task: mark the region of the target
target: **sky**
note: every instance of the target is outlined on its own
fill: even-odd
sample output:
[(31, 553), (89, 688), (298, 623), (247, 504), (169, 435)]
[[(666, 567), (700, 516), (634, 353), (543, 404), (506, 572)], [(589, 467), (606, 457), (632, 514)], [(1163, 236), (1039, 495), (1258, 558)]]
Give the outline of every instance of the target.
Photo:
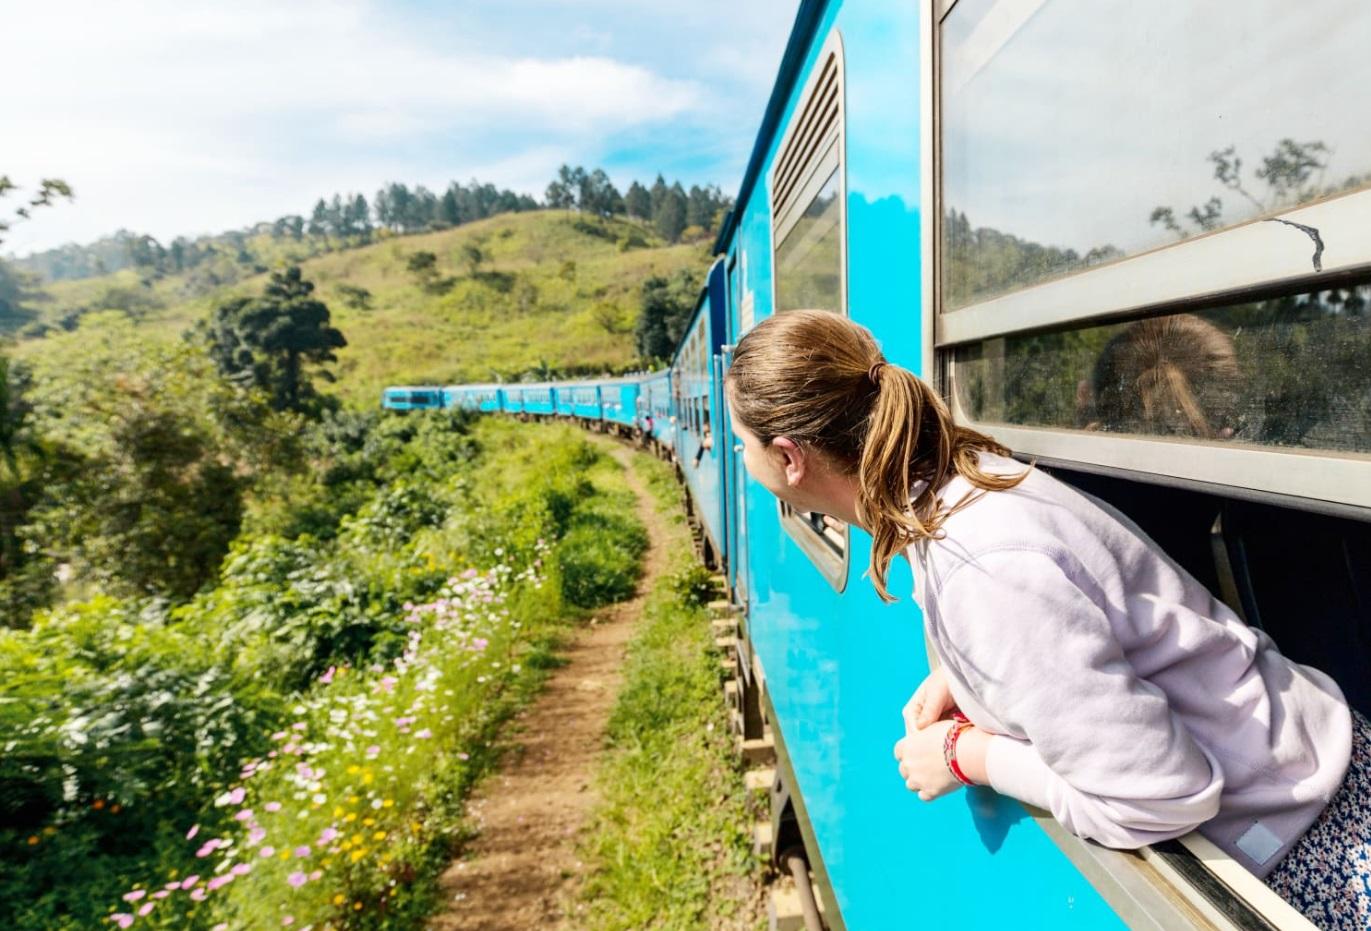
[[(47, 209), (13, 228), (1, 249), (14, 256), (129, 229), (161, 238), (216, 232), (311, 209), (316, 198), (338, 191), (371, 194), (386, 182), (422, 183), (438, 191), (451, 180), (479, 179), (540, 197), (560, 163), (603, 167), (621, 188), (634, 178), (650, 182), (659, 171), (686, 184), (715, 183), (736, 194), (797, 8), (797, 0), (505, 0), (501, 2), (414, 0), (100, 0), (0, 0), (6, 34), (0, 40), (0, 174), (29, 191), (44, 177), (62, 178), (74, 188), (76, 201)], [(0, 204), (8, 215), (23, 189)]]

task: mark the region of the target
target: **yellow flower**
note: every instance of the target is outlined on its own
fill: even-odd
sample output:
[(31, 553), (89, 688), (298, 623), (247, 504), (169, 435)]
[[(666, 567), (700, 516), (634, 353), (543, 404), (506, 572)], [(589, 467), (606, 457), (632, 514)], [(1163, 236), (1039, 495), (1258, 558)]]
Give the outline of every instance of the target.
[(345, 814), (345, 810), (340, 806), (336, 806), (333, 810), (333, 817), (341, 817)]
[(376, 823), (374, 818), (367, 817), (363, 819), (362, 823), (366, 826), (372, 826)]
[(361, 767), (355, 764), (348, 766), (346, 772), (350, 775), (355, 775), (361, 771)]
[(365, 848), (352, 851), (350, 855), (352, 861), (355, 862), (364, 857), (367, 852)]
[(27, 840), (27, 842), (30, 846), (37, 845), (40, 841), (39, 835), (31, 835)]
[(58, 830), (54, 827), (50, 825), (43, 829), (43, 833), (48, 836), (54, 835)]
[(356, 813), (348, 813), (345, 818), (345, 821), (350, 822), (355, 821), (357, 817)]
[(350, 839), (353, 844), (361, 844), (364, 840), (363, 834), (359, 833), (355, 833)]
[(387, 836), (387, 832), (378, 830), (373, 835), (373, 839), (378, 841), (385, 840)]
[(279, 859), (284, 860), (290, 859), (291, 855), (291, 851), (287, 849), (280, 851)]
[(369, 772), (365, 772), (362, 776), (362, 781), (364, 785), (368, 785), (372, 783), (373, 779), (373, 775)]
[(363, 903), (360, 901), (356, 901), (354, 904), (354, 910), (361, 910), (363, 907)]
[(333, 905), (340, 905), (345, 902), (346, 898), (343, 894), (339, 893), (333, 897)]
[(394, 806), (394, 801), (391, 799), (386, 799), (382, 801), (383, 808), (390, 808)]

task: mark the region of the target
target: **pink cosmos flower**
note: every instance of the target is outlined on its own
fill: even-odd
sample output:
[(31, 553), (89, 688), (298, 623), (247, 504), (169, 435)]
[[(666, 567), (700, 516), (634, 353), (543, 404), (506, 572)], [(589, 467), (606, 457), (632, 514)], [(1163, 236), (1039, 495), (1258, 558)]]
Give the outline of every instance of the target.
[(250, 846), (255, 846), (261, 842), (267, 835), (267, 831), (260, 827), (254, 827), (250, 832), (247, 838), (247, 844)]
[(236, 787), (228, 793), (228, 799), (227, 804), (235, 806), (241, 804), (245, 797), (245, 789), (242, 787)]
[(137, 912), (138, 917), (144, 917), (152, 912), (155, 906), (154, 902), (149, 901), (140, 907)]
[(381, 748), (377, 745), (371, 745), (366, 750), (366, 755), (367, 759), (373, 759), (379, 755)]
[(198, 882), (200, 877), (196, 874), (189, 875), (180, 884), (180, 888), (184, 890), (193, 888)]
[(276, 852), (274, 847), (270, 846), (265, 846), (260, 849), (259, 854), (261, 857), (266, 858), (273, 856)]
[(193, 839), (199, 832), (199, 825), (197, 824), (190, 828), (186, 835), (187, 840)]
[(311, 848), (307, 845), (302, 845), (294, 849), (294, 855), (298, 858), (305, 858), (311, 856)]
[(336, 667), (330, 666), (326, 672), (319, 677), (318, 681), (323, 684), (330, 684), (333, 680), (334, 675), (336, 671)]
[(274, 741), (284, 740), (288, 735), (286, 731), (279, 731), (272, 734), (270, 738)]
[[(169, 896), (170, 892), (166, 889), (156, 891), (152, 895), (152, 899), (163, 899)], [(146, 907), (150, 908), (152, 904), (150, 901)]]
[(234, 819), (241, 822), (251, 820), (255, 813), (250, 809), (243, 809), (234, 814)]
[(339, 833), (332, 827), (328, 827), (321, 832), (318, 843), (323, 844), (328, 844), (339, 836)]
[(316, 881), (322, 878), (323, 874), (322, 870), (316, 869), (309, 874), (310, 881)]
[(487, 648), (489, 641), (485, 638), (478, 638), (473, 639), (472, 648), (479, 651), (483, 651)]
[(275, 813), (281, 809), (281, 803), (274, 801), (266, 802), (264, 806), (266, 811)]
[(141, 890), (134, 890), (125, 894), (122, 898), (126, 901), (131, 903), (136, 902), (145, 897), (148, 891), (139, 889)]
[(193, 901), (200, 902), (205, 900), (208, 894), (204, 887), (197, 887), (190, 892), (190, 897)]
[(132, 925), (135, 920), (133, 914), (117, 913), (110, 916), (110, 920), (117, 924), (120, 929), (127, 929)]
[(251, 863), (240, 863), (234, 865), (230, 871), (233, 875), (238, 876), (246, 875), (252, 871), (253, 867)]
[(304, 885), (308, 880), (307, 875), (301, 871), (297, 871), (290, 874), (287, 878), (288, 884), (294, 888), (298, 888)]

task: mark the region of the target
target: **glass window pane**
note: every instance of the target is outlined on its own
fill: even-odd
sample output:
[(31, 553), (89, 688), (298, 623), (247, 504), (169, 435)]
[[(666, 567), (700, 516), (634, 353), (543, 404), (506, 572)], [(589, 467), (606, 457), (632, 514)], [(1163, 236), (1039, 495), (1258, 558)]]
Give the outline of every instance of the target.
[[(1371, 121), (1364, 119), (1365, 89), (1371, 78), (1371, 20), (1359, 0), (1309, 0), (1294, 7), (1284, 0), (1202, 3), (1191, 0), (1154, 0), (1148, 3), (1090, 0), (960, 0), (943, 25), (942, 75), (944, 308), (952, 310), (1043, 281), (1371, 184)], [(1291, 229), (1291, 248), (1310, 253), (1309, 241)]]
[(835, 170), (778, 247), (776, 258), (776, 290), (777, 310), (819, 309), (841, 312), (841, 273), (840, 206), (838, 199), (838, 174)]
[(992, 339), (956, 350), (954, 379), (961, 408), (976, 421), (1359, 453), (1371, 453), (1371, 306), (1371, 283), (1349, 287), (1310, 291), (1194, 312), (1102, 325)]

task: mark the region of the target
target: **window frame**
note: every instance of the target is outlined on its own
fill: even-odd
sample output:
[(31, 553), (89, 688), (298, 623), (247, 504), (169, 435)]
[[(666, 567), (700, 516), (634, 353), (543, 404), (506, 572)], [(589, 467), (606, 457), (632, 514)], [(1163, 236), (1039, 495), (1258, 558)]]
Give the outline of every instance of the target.
[[(1054, 449), (1074, 453), (1059, 457), (1075, 467), (1115, 474), (1120, 451), (1128, 451), (1130, 477), (1164, 483), (1183, 462), (1204, 459), (1215, 454), (1239, 454), (1224, 462), (1192, 470), (1212, 477), (1205, 479), (1229, 493), (1247, 486), (1230, 480), (1236, 468), (1253, 466), (1252, 456), (1277, 457), (1287, 467), (1299, 455), (1322, 461), (1340, 458), (1297, 452), (1269, 452), (1157, 439), (1134, 439), (1075, 431), (983, 424), (969, 419), (956, 403), (952, 348), (971, 339), (947, 334), (944, 320), (979, 306), (942, 314), (942, 247), (941, 44), (942, 24), (959, 0), (933, 0), (920, 6), (921, 129), (921, 196), (923, 241), (920, 265), (923, 302), (922, 326), (924, 373), (934, 380), (960, 422), (988, 432), (1018, 452), (1053, 456)], [(1047, 812), (1025, 805), (1025, 809), (1052, 841), (1130, 927), (1167, 931), (1171, 928), (1205, 926), (1232, 931), (1279, 929), (1315, 931), (1314, 926), (1253, 874), (1196, 831), (1175, 840), (1134, 851), (1114, 850), (1070, 834)], [(1167, 456), (1165, 466), (1147, 474), (1137, 471), (1139, 449), (1149, 456)], [(1062, 281), (1074, 281), (1134, 261), (1127, 258), (1113, 265), (1078, 273)], [(981, 325), (969, 317), (962, 334)], [(931, 669), (938, 665), (935, 652), (927, 649)], [(1093, 319), (1115, 315), (1105, 311)], [(1101, 444), (1117, 447), (1102, 451)]]
[[(848, 317), (848, 204), (846, 133), (846, 76), (843, 38), (839, 28), (833, 27), (823, 41), (784, 130), (780, 136), (767, 175), (767, 201), (769, 216), (771, 276), (770, 284), (772, 313), (779, 313), (777, 301), (780, 274), (777, 259), (780, 246), (818, 194), (836, 173), (839, 210), (839, 314)], [(828, 534), (815, 528), (812, 521), (777, 499), (777, 515), (782, 528), (837, 593), (842, 594), (849, 583), (852, 541), (850, 528), (843, 527), (841, 553), (836, 552)], [(818, 135), (810, 152), (802, 155), (790, 177), (788, 201), (779, 217), (776, 208), (776, 185), (782, 168), (791, 164), (786, 159), (791, 141), (808, 127), (808, 108), (829, 72), (828, 63), (831, 57), (835, 65), (837, 113), (833, 139), (825, 132)]]
[[(941, 108), (942, 23), (957, 5), (957, 0), (935, 0), (936, 23), (928, 23), (930, 76), (932, 130), (925, 134), (925, 164), (933, 157), (924, 192), (935, 209), (923, 211), (933, 263), (925, 268), (925, 294), (932, 309), (926, 360), (958, 421), (989, 434), (1019, 452), (1075, 462), (1083, 466), (1143, 473), (1145, 480), (1194, 482), (1280, 497), (1287, 506), (1320, 510), (1331, 504), (1364, 520), (1371, 520), (1371, 455), (1218, 441), (1120, 435), (973, 420), (957, 401), (955, 347), (1030, 331), (1180, 313), (1279, 289), (1334, 287), (1354, 275), (1371, 277), (1371, 189), (1342, 194), (1166, 245), (950, 311), (944, 309), (942, 289), (943, 210)], [(1314, 271), (1310, 238), (1290, 223), (1319, 229), (1324, 245), (1321, 271)]]

